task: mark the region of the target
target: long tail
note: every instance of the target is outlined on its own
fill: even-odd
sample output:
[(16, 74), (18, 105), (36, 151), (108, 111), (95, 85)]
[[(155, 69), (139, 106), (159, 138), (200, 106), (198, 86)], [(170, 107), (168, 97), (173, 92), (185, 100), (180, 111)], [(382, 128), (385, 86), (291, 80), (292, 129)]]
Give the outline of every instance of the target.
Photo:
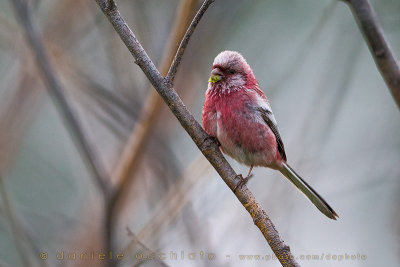
[(336, 221), (336, 217), (339, 217), (336, 213), (322, 197), (309, 185), (286, 163), (283, 163), (283, 168), (279, 170), (283, 175), (289, 179), (302, 193), (304, 193), (319, 210), (328, 217)]

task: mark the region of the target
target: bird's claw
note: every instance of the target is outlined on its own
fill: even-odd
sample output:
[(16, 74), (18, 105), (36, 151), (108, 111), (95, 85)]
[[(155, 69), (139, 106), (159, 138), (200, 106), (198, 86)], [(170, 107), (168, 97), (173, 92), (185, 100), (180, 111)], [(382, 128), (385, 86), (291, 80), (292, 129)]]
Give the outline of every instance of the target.
[(235, 178), (239, 178), (240, 180), (235, 187), (233, 191), (234, 192), (236, 192), (236, 190), (246, 184), (248, 181), (253, 175), (254, 174), (251, 174), (245, 178), (243, 178), (242, 174), (238, 174)]

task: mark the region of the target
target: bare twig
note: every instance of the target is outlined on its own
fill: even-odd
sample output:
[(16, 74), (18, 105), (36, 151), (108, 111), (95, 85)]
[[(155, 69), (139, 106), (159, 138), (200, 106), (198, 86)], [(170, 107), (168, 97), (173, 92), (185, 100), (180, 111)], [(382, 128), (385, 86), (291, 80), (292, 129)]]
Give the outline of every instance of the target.
[(200, 8), (186, 32), (184, 38), (183, 38), (177, 51), (175, 57), (166, 77), (168, 81), (170, 81), (172, 85), (179, 65), (183, 56), (184, 52), (195, 29), (203, 16), (207, 9), (215, 0), (205, 0)]
[[(124, 20), (115, 5), (109, 5), (108, 0), (95, 0), (131, 53), (137, 63), (157, 91), (162, 97), (168, 106), (203, 154), (213, 166), (227, 185), (233, 191), (236, 185), (235, 179), (237, 175), (221, 153), (215, 141), (211, 138), (207, 134), (189, 111), (179, 97), (169, 81), (161, 76), (161, 75), (134, 34)], [(272, 222), (246, 186), (244, 186), (235, 191), (235, 195), (250, 214), (257, 227), (258, 227), (283, 266), (299, 266), (290, 251), (290, 249), (281, 239), (278, 232)]]
[(344, 0), (350, 7), (362, 33), (368, 45), (376, 64), (398, 107), (400, 108), (400, 67), (386, 39), (382, 28), (375, 12), (368, 0)]

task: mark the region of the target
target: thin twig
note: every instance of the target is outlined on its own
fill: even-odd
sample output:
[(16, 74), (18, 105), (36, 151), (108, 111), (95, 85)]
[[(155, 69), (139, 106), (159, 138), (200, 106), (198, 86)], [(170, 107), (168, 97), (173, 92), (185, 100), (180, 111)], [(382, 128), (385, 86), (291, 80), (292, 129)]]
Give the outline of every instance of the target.
[(375, 12), (368, 0), (344, 0), (350, 7), (362, 33), (368, 45), (376, 64), (398, 107), (400, 108), (400, 67), (386, 39), (382, 28)]
[(215, 0), (205, 0), (200, 8), (186, 32), (184, 38), (183, 38), (177, 51), (175, 57), (166, 77), (168, 81), (170, 81), (172, 85), (177, 71), (178, 67), (182, 59), (185, 50), (194, 31), (204, 14), (208, 8)]
[[(96, 0), (102, 10), (131, 53), (137, 63), (157, 91), (162, 97), (182, 126), (190, 136), (203, 154), (213, 166), (227, 185), (233, 191), (237, 182), (235, 179), (237, 175), (221, 153), (217, 144), (203, 129), (186, 107), (173, 88), (169, 81), (163, 78), (132, 31), (126, 23), (117, 8), (109, 8), (107, 0)], [(235, 191), (235, 195), (250, 214), (255, 224), (260, 230), (279, 260), (283, 266), (299, 266), (294, 259), (289, 247), (281, 239), (278, 232), (266, 213), (261, 207), (247, 187), (244, 186)]]

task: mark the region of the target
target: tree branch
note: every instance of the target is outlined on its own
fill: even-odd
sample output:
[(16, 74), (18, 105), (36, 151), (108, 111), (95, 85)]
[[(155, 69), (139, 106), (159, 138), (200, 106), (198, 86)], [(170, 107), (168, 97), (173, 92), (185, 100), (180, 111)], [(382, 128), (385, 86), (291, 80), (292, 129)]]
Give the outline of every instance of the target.
[(400, 108), (400, 67), (386, 39), (382, 28), (375, 12), (368, 0), (344, 0), (350, 7), (362, 33), (368, 45), (376, 64), (398, 107)]
[[(145, 102), (140, 115), (133, 130), (128, 139), (121, 156), (113, 173), (113, 178), (117, 183), (115, 191), (110, 200), (107, 210), (108, 217), (106, 219), (109, 235), (113, 237), (113, 225), (122, 204), (122, 199), (125, 193), (129, 188), (135, 177), (135, 173), (138, 168), (139, 162), (148, 143), (150, 133), (155, 125), (162, 106), (162, 100), (157, 92), (151, 86), (150, 92)], [(186, 27), (190, 22), (190, 18), (195, 2), (194, 0), (181, 0), (179, 6), (177, 13), (178, 13), (171, 31), (168, 42), (165, 48), (160, 66), (160, 71), (166, 74), (173, 59), (173, 55), (176, 50), (176, 45), (182, 38), (185, 32)]]
[[(113, 174), (113, 177), (118, 183), (115, 195), (115, 199), (112, 200), (115, 204), (129, 186), (133, 179), (129, 179), (134, 176), (141, 157), (146, 146), (152, 129), (154, 128), (156, 122), (162, 106), (162, 100), (157, 92), (151, 86), (150, 92), (146, 100), (136, 125), (129, 138)], [(173, 59), (173, 55), (176, 50), (176, 44), (181, 40), (190, 21), (190, 15), (192, 12), (195, 2), (194, 0), (181, 0), (178, 9), (178, 13), (169, 37), (168, 43), (163, 54), (162, 60), (160, 64), (160, 72), (166, 74)]]
[[(122, 17), (117, 8), (110, 8), (108, 0), (95, 0), (131, 53), (136, 62), (145, 74), (151, 83), (167, 104), (168, 106), (203, 154), (213, 166), (227, 185), (233, 191), (236, 184), (235, 179), (237, 175), (221, 153), (216, 143), (203, 129), (188, 110), (173, 88), (169, 80), (163, 78), (131, 30)], [(299, 266), (295, 261), (290, 249), (281, 239), (278, 232), (265, 212), (258, 203), (247, 187), (243, 186), (236, 191), (235, 195), (250, 214), (254, 222), (266, 239), (283, 266)]]
[(179, 65), (183, 56), (185, 50), (194, 31), (204, 14), (208, 8), (215, 0), (205, 0), (193, 20), (186, 32), (184, 37), (183, 38), (177, 51), (175, 57), (166, 77), (168, 81), (170, 81), (172, 85)]

